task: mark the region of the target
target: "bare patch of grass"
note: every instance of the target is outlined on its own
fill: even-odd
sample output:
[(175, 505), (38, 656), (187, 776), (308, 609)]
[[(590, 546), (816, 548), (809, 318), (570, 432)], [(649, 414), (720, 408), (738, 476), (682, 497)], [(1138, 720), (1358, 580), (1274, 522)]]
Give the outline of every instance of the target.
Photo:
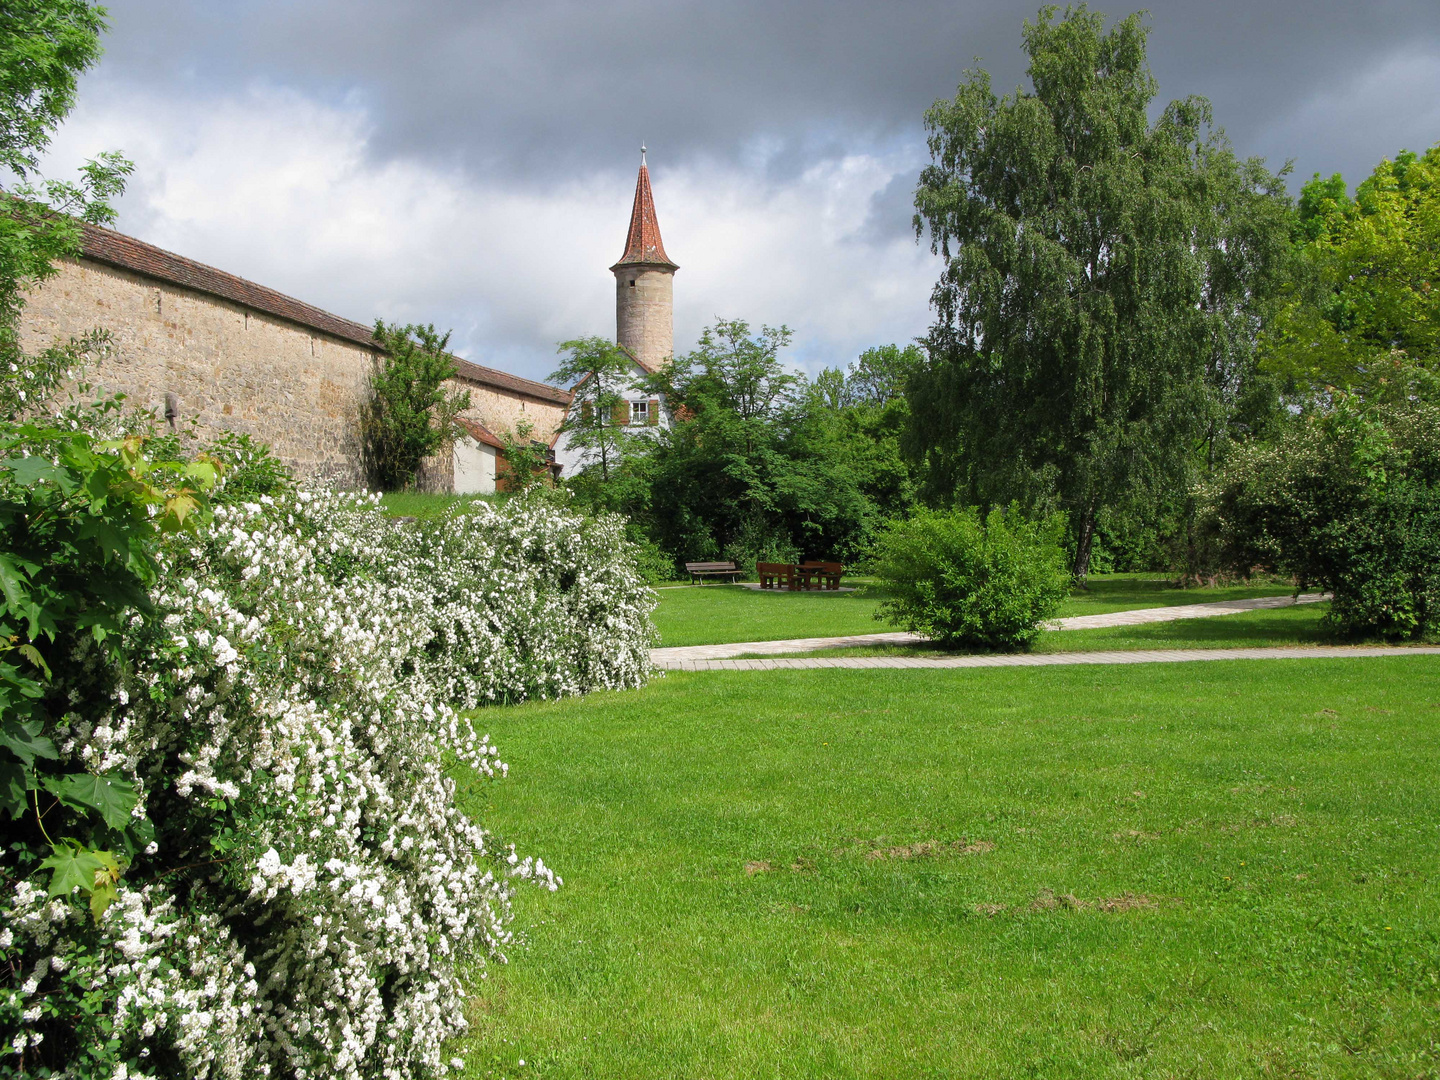
[(1071, 893), (1057, 894), (1048, 888), (1043, 888), (1030, 903), (1030, 911), (1078, 910), (1093, 910), (1105, 912), (1123, 912), (1158, 907), (1162, 901), (1168, 900), (1172, 903), (1180, 903), (1178, 899), (1126, 892), (1114, 897), (1104, 897), (1092, 900), (1083, 900)]
[(966, 837), (955, 841), (947, 842), (935, 840), (927, 840), (905, 845), (871, 848), (864, 857), (869, 860), (925, 858), (948, 854), (964, 856), (983, 854), (993, 851), (995, 847), (994, 842), (982, 841), (970, 842)]

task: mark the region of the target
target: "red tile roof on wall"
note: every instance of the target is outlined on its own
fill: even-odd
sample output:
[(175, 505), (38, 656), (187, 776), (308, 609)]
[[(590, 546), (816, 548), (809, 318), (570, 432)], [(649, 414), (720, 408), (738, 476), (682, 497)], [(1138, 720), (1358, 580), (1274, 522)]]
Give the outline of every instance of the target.
[(504, 443), (487, 428), (476, 420), (461, 417), (457, 419), (457, 423), (476, 441), (503, 451), (505, 447)]
[(655, 265), (678, 269), (677, 265), (670, 261), (664, 250), (657, 219), (647, 166), (642, 155), (625, 252), (617, 263), (612, 266), (612, 271), (620, 266), (636, 264)]
[[(265, 287), (109, 229), (84, 224), (83, 258), (123, 269), (157, 280), (215, 296), (373, 350), (373, 328), (335, 315)], [(571, 399), (569, 392), (457, 358), (457, 378), (550, 404), (566, 406)]]

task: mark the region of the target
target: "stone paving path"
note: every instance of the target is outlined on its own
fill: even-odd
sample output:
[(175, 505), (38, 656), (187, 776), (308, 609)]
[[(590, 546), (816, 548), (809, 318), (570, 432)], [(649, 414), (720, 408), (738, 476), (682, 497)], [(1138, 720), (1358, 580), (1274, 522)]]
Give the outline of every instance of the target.
[(702, 671), (804, 670), (822, 668), (869, 669), (929, 669), (1138, 664), (1220, 660), (1322, 659), (1385, 656), (1440, 655), (1440, 647), (1317, 646), (1217, 649), (1106, 651), (1042, 654), (1009, 654), (933, 657), (882, 657), (764, 658), (667, 661), (656, 665), (669, 670)]
[[(692, 661), (726, 660), (742, 656), (775, 655), (828, 649), (918, 644), (927, 640), (923, 635), (907, 632), (887, 632), (873, 634), (651, 649), (651, 661), (661, 668), (675, 668)], [(1094, 615), (1076, 616), (1054, 620), (1048, 627), (1053, 630), (1089, 629), (1218, 616), (1259, 609), (1276, 608), (1316, 602), (1329, 598), (1324, 594), (1305, 594), (1297, 598), (1284, 596), (1140, 609)], [(837, 658), (857, 661), (888, 658)], [(888, 666), (883, 664), (861, 666)]]

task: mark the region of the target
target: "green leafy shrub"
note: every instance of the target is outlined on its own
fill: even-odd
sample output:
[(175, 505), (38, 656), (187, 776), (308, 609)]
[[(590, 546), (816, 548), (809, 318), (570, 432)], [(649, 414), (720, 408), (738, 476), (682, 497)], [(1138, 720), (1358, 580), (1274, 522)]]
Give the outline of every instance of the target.
[(1274, 444), (1249, 447), (1237, 455), (1208, 498), (1224, 564), (1234, 571), (1270, 570), (1293, 576), (1300, 588), (1319, 586), (1335, 596), (1325, 620), (1334, 631), (1344, 636), (1432, 637), (1440, 633), (1440, 408), (1419, 401), (1395, 405), (1366, 404), (1351, 396), (1340, 396), (1334, 411), (1295, 422)]
[(1027, 519), (1014, 505), (1007, 511), (996, 509), (983, 517), (975, 507), (948, 511), (918, 511), (908, 519), (892, 522), (883, 532), (876, 548), (875, 573), (892, 594), (882, 601), (876, 615), (947, 644), (1010, 649), (1030, 644), (1067, 595), (1070, 583), (1064, 552), (1065, 518), (1059, 513), (1040, 520)]
[(798, 563), (800, 559), (800, 551), (790, 540), (783, 530), (773, 527), (762, 517), (755, 515), (742, 520), (732, 540), (725, 545), (721, 553), (721, 559), (732, 561), (745, 575), (753, 575), (757, 562)]
[(263, 496), (278, 497), (292, 493), (295, 489), (293, 472), (271, 453), (269, 447), (242, 433), (229, 432), (220, 436), (211, 447), (210, 456), (223, 469), (223, 482), (213, 498), (216, 503), (237, 504), (256, 501)]
[(469, 391), (449, 391), (445, 383), (457, 373), (457, 361), (448, 351), (449, 334), (440, 335), (432, 325), (388, 325), (377, 319), (373, 335), (378, 351), (369, 379), (368, 394), (359, 414), (362, 460), (371, 485), (383, 491), (397, 491), (415, 486), (426, 458), (450, 443), (456, 432), (456, 419), (470, 404)]
[(654, 585), (675, 579), (677, 574), (676, 560), (668, 554), (657, 544), (643, 535), (638, 528), (630, 524), (626, 529), (627, 538), (633, 546), (639, 575), (649, 584)]

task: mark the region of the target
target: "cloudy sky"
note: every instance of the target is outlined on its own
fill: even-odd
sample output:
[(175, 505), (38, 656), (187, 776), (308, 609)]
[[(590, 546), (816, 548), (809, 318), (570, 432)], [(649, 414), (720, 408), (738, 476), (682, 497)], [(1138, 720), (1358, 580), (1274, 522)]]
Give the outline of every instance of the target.
[[(865, 347), (923, 333), (935, 261), (910, 231), (910, 192), (926, 156), (921, 114), (978, 60), (1003, 91), (1024, 79), (1018, 32), (1035, 5), (1007, 0), (814, 0), (747, 2), (399, 0), (107, 0), (113, 26), (103, 63), (83, 80), (79, 106), (56, 141), (47, 171), (58, 175), (99, 150), (120, 149), (138, 166), (121, 207), (121, 230), (366, 323), (377, 316), (453, 328), (457, 353), (534, 378), (549, 372), (559, 339), (614, 332), (612, 263), (622, 252), (641, 140), (647, 142), (661, 228), (676, 274), (676, 348), (683, 351), (716, 315), (793, 327), (792, 360), (809, 369), (846, 363)], [(1341, 171), (1353, 186), (1383, 157), (1440, 143), (1440, 11), (1435, 0), (1207, 0), (1153, 0), (1149, 52), (1163, 99), (1204, 94), (1240, 152), (1294, 165), (1296, 177)]]

